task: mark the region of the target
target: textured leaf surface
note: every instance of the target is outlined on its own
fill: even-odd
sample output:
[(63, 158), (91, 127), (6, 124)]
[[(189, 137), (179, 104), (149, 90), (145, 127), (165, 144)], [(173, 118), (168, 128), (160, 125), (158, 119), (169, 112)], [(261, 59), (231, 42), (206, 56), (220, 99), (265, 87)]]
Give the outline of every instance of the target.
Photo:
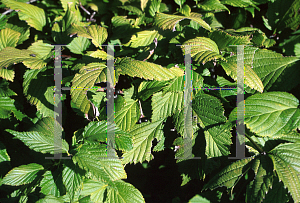
[(63, 152), (64, 153), (68, 152), (69, 148), (68, 144), (65, 140), (61, 139), (62, 145), (61, 147), (54, 144), (54, 139), (59, 139), (59, 137), (54, 137), (59, 135), (58, 134), (58, 130), (62, 131), (62, 129), (58, 122), (52, 118), (48, 117), (46, 117), (36, 123), (35, 126), (30, 129), (30, 131), (26, 132), (20, 132), (9, 129), (5, 130), (8, 132), (12, 134), (22, 141), (23, 141), (25, 145), (34, 150), (38, 152), (54, 154), (54, 150), (56, 151), (58, 150)]
[(140, 116), (140, 110), (138, 102), (138, 100), (135, 100), (131, 99), (132, 95), (133, 95), (134, 87), (133, 87), (128, 90), (124, 91), (124, 99), (125, 99), (124, 103), (117, 103), (116, 106), (117, 109), (115, 115), (115, 121), (116, 125), (120, 127), (123, 131), (130, 131), (135, 124), (138, 120)]
[(244, 159), (242, 159), (237, 161), (226, 167), (219, 173), (211, 179), (210, 180), (204, 187), (204, 190), (209, 188), (210, 189), (212, 190), (218, 187), (227, 186), (225, 187), (230, 188), (234, 186), (234, 185), (239, 179), (242, 175), (250, 166), (251, 165), (247, 165), (252, 159), (252, 157)]
[(14, 47), (16, 46), (18, 41), (21, 34), (21, 33), (18, 32), (8, 28), (7, 28), (0, 30), (0, 51), (6, 47)]
[(105, 122), (106, 121), (102, 121), (98, 122), (90, 122), (85, 128), (82, 135), (88, 140), (95, 140), (103, 142), (107, 142), (107, 131), (114, 131), (114, 135), (115, 137), (114, 141), (118, 150), (128, 150), (128, 151), (132, 149), (132, 142), (131, 135), (128, 133), (120, 129), (114, 124)]
[[(88, 113), (91, 106), (90, 102), (87, 98), (87, 89), (82, 89), (85, 88), (89, 88), (93, 87), (95, 83), (100, 82), (106, 82), (106, 73), (107, 69), (105, 64), (101, 63), (91, 63), (86, 66), (84, 66), (80, 69), (79, 73), (74, 76), (72, 83), (71, 96), (72, 102), (74, 102), (79, 109), (84, 113)], [(79, 88), (80, 89), (75, 89), (75, 88)]]
[(141, 47), (150, 45), (152, 43), (156, 37), (158, 41), (162, 39), (163, 38), (162, 34), (161, 36), (157, 30), (144, 30), (139, 32), (138, 32), (134, 35), (132, 35), (131, 40), (126, 44), (124, 45), (127, 45), (133, 48)]
[(108, 157), (106, 146), (106, 145), (102, 144), (102, 145), (97, 144), (99, 145), (83, 145), (78, 147), (77, 149), (77, 153), (73, 156), (72, 161), (73, 159), (74, 163), (78, 163), (79, 167), (83, 169), (92, 173), (94, 177), (98, 179), (106, 182), (113, 181), (121, 179), (126, 179), (127, 177), (126, 173), (121, 163), (121, 162), (116, 155), (116, 151), (114, 157)]
[(30, 104), (36, 105), (37, 110), (41, 112), (45, 117), (53, 117), (58, 115), (58, 113), (54, 112), (54, 106), (58, 106), (55, 103), (53, 89), (54, 91), (54, 83), (53, 78), (54, 70), (52, 69), (47, 69), (46, 67), (38, 70), (27, 70), (24, 75), (23, 86), (23, 92)]
[(295, 202), (299, 202), (300, 200), (300, 184), (299, 173), (300, 155), (299, 157), (300, 152), (299, 147), (300, 147), (299, 143), (288, 143), (284, 144), (281, 144), (276, 147), (272, 150), (270, 151), (274, 166), (275, 169), (280, 181), (282, 181), (284, 185), (289, 191)]
[(86, 28), (73, 24), (72, 27), (71, 31), (68, 31), (73, 33), (73, 34), (77, 33), (78, 36), (84, 37), (90, 39), (92, 39), (92, 43), (97, 47), (101, 48), (101, 46), (106, 40), (108, 35), (107, 30), (106, 28), (100, 26), (94, 25), (92, 25)]
[(43, 166), (40, 165), (35, 163), (31, 163), (31, 164), (19, 166), (20, 167), (15, 167), (15, 168), (8, 172), (4, 178), (3, 177), (2, 184), (17, 186), (22, 185), (30, 183), (36, 178), (38, 173), (44, 169)]
[(122, 163), (125, 164), (129, 163), (133, 163), (135, 164), (139, 162), (141, 163), (145, 160), (149, 162), (154, 157), (151, 153), (152, 141), (154, 137), (162, 131), (162, 124), (163, 120), (159, 120), (155, 122), (148, 122), (136, 125), (135, 126), (130, 132), (130, 133), (133, 137), (133, 148), (132, 150), (125, 153), (123, 155)]
[(229, 150), (231, 142), (231, 136), (230, 129), (226, 129), (224, 123), (226, 122), (226, 118), (224, 115), (224, 110), (220, 101), (216, 98), (212, 96), (205, 94), (200, 94), (195, 97), (192, 102), (192, 107), (195, 112), (199, 118), (198, 122), (200, 123), (201, 127), (205, 128), (206, 150), (206, 154), (208, 157), (212, 157), (225, 156), (230, 154)]
[(83, 37), (76, 37), (76, 38), (72, 40), (72, 42), (67, 45), (68, 49), (73, 53), (78, 54), (83, 54), (84, 51), (90, 46), (90, 42), (87, 38)]
[(231, 45), (246, 45), (250, 43), (250, 36), (239, 36), (227, 33), (228, 32), (220, 30), (216, 30), (210, 33), (209, 34), (210, 39), (214, 41), (218, 46), (218, 48), (223, 50), (224, 49), (228, 48)]
[[(217, 44), (212, 40), (208, 38), (202, 37), (197, 37), (197, 38), (186, 41), (183, 45), (189, 45), (191, 46), (191, 56), (197, 63), (201, 63), (204, 64), (209, 61), (214, 60), (220, 59), (224, 60), (224, 58), (219, 54), (219, 50)], [(186, 47), (182, 46), (182, 49), (185, 56), (186, 52), (185, 54), (185, 48)]]
[(151, 80), (159, 80), (157, 81), (168, 80), (173, 78), (176, 76), (180, 76), (184, 75), (184, 73), (181, 69), (174, 67), (170, 69), (164, 68), (160, 65), (153, 63), (142, 61), (140, 61), (134, 60), (128, 57), (127, 57), (119, 59), (116, 63), (115, 66), (116, 71), (117, 71), (124, 75), (126, 74), (132, 77), (137, 77), (146, 79)]
[(192, 20), (196, 22), (200, 25), (205, 29), (210, 31), (211, 29), (209, 25), (203, 20), (201, 18), (198, 13), (190, 13), (192, 14), (188, 17), (175, 15), (171, 15), (162, 13), (157, 13), (155, 17), (155, 23), (156, 25), (164, 30), (167, 29), (174, 30), (175, 27), (178, 22), (184, 19), (188, 19)]
[(275, 138), (281, 136), (281, 134), (286, 134), (290, 132), (294, 129), (299, 128), (300, 122), (300, 111), (298, 108), (299, 102), (297, 98), (290, 94), (285, 92), (267, 92), (269, 93), (257, 94), (253, 95), (249, 97), (245, 100), (245, 123), (250, 130), (261, 136), (266, 136)]
[(9, 7), (14, 10), (19, 10), (18, 14), (20, 19), (21, 20), (25, 20), (28, 24), (29, 25), (39, 31), (42, 31), (43, 28), (46, 24), (46, 19), (44, 10), (38, 7), (33, 5), (15, 1), (11, 0), (3, 0), (2, 3), (3, 3), (8, 7)]
[(155, 93), (152, 98), (152, 102), (151, 104), (153, 112), (152, 119), (152, 121), (156, 121), (162, 119), (164, 119), (169, 116), (173, 115), (176, 111), (181, 111), (184, 107), (184, 95), (183, 91), (179, 92), (167, 92), (164, 96), (162, 92)]

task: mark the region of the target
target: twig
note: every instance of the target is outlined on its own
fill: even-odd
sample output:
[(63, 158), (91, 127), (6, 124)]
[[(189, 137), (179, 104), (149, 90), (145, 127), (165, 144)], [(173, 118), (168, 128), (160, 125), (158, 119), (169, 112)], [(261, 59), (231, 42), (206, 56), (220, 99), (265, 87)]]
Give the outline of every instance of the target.
[(140, 110), (141, 116), (139, 117), (143, 118), (144, 116), (142, 109), (141, 103), (139, 99)]
[[(5, 15), (12, 12), (13, 11), (15, 10), (12, 9), (10, 9), (2, 13), (2, 15)], [(37, 1), (38, 0), (36, 0), (31, 0), (25, 3), (29, 4)], [(16, 12), (18, 12), (17, 10)]]

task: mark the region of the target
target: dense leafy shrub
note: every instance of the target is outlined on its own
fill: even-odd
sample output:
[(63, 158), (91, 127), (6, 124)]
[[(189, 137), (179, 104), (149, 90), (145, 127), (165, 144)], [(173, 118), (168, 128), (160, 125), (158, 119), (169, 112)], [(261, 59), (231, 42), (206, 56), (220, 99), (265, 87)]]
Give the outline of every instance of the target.
[[(300, 0), (221, 0), (189, 1), (181, 0), (167, 1), (153, 0), (129, 1), (63, 0), (59, 1), (37, 0), (2, 0), (0, 23), (0, 173), (1, 180), (0, 193), (1, 202), (163, 202), (228, 202), (269, 203), (300, 202), (300, 139), (298, 130), (300, 126), (299, 93), (300, 59)], [(237, 48), (229, 45), (252, 45), (244, 48), (245, 91), (246, 157), (237, 161), (227, 158), (236, 155), (236, 90), (205, 90), (200, 87), (237, 87)], [(184, 97), (185, 83), (184, 46), (175, 45), (198, 45), (191, 48), (192, 64), (192, 112), (193, 124), (192, 156), (202, 159), (175, 159), (184, 155)], [(54, 47), (58, 44), (63, 44), (62, 57), (62, 86), (71, 87), (71, 91), (63, 90), (61, 95), (62, 107), (62, 127), (56, 119), (54, 91)], [(116, 45), (114, 55), (115, 123), (107, 122), (106, 104), (107, 68), (107, 45)], [(107, 128), (115, 131), (114, 158), (107, 158)], [(57, 148), (54, 137), (62, 130), (62, 156), (70, 159), (50, 159)], [(93, 86), (98, 88), (86, 90)]]

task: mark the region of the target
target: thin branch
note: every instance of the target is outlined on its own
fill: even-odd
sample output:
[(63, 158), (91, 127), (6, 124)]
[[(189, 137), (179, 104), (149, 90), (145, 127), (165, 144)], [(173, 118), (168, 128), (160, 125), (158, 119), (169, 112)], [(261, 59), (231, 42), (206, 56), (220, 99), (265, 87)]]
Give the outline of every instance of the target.
[[(10, 9), (2, 13), (2, 15), (5, 15), (10, 13), (15, 10), (11, 9)], [(25, 3), (29, 4), (37, 1), (38, 0), (36, 0), (31, 0)], [(18, 12), (17, 10), (16, 12)]]

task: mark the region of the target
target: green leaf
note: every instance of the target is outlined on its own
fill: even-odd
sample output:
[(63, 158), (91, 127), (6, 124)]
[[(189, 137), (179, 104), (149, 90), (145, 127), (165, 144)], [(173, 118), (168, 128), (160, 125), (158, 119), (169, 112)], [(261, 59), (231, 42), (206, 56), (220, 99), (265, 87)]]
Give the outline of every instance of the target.
[(20, 35), (18, 40), (17, 45), (21, 44), (29, 38), (30, 34), (30, 27), (28, 26), (24, 27), (20, 27), (16, 25), (8, 23), (6, 23), (6, 28), (12, 29), (13, 30), (19, 33), (21, 33), (21, 35)]
[(17, 109), (15, 105), (16, 101), (15, 100), (10, 98), (11, 97), (1, 97), (0, 100), (0, 118), (5, 119), (10, 117), (11, 112), (13, 112), (15, 116), (18, 120), (22, 120), (22, 119), (27, 116), (25, 115)]
[(233, 163), (221, 170), (221, 172), (220, 172), (211, 179), (209, 181), (204, 187), (203, 190), (210, 189), (212, 190), (218, 187), (227, 186), (225, 187), (229, 188), (233, 187), (236, 183), (242, 176), (248, 169), (249, 171), (251, 160), (252, 162), (253, 157), (249, 157), (251, 158), (242, 159), (237, 161)]
[(210, 203), (210, 201), (205, 198), (204, 198), (201, 196), (197, 194), (198, 195), (195, 195), (191, 200), (190, 198), (189, 203)]
[[(129, 202), (144, 203), (145, 201), (142, 195), (139, 190), (138, 190), (132, 185), (121, 180), (115, 181), (110, 185), (104, 183), (100, 181), (89, 180), (85, 180), (81, 194), (81, 195), (85, 196), (90, 195), (90, 200), (94, 202), (101, 202), (108, 203), (112, 202), (117, 203), (125, 203)], [(106, 192), (106, 195), (103, 194)]]
[(227, 10), (230, 15), (230, 10), (218, 0), (206, 0), (202, 3), (197, 5), (199, 6), (198, 7), (202, 10), (206, 12), (210, 11), (214, 11), (214, 12), (218, 11)]
[(28, 50), (33, 51), (36, 56), (36, 57), (40, 59), (45, 60), (51, 57), (52, 55), (52, 51), (54, 47), (54, 46), (47, 43), (44, 43), (43, 40), (39, 40), (35, 42), (31, 44), (32, 45), (28, 47)]
[(152, 80), (154, 81), (144, 81), (140, 83), (138, 90), (138, 98), (145, 101), (147, 99), (152, 95), (157, 92), (161, 90), (164, 86), (166, 86), (168, 82), (164, 81), (158, 81)]
[(201, 18), (199, 14), (195, 13), (191, 13), (189, 17), (175, 15), (171, 15), (162, 13), (157, 13), (155, 17), (155, 24), (159, 27), (163, 29), (163, 30), (168, 29), (175, 31), (175, 27), (178, 22), (184, 19), (189, 19), (194, 21), (201, 25), (204, 29), (211, 31), (211, 29), (209, 25), (203, 20)]
[(0, 51), (6, 47), (14, 47), (16, 46), (18, 41), (21, 34), (21, 33), (18, 32), (8, 28), (7, 28), (0, 30)]
[(218, 59), (225, 60), (219, 53), (219, 50), (217, 45), (215, 42), (208, 38), (202, 37), (199, 37), (192, 39), (185, 42), (184, 43), (182, 47), (181, 46), (184, 55), (186, 54), (184, 45), (190, 45), (191, 47), (191, 56), (197, 63), (201, 63), (204, 64), (209, 61)]
[(40, 199), (35, 203), (64, 203), (65, 201), (63, 200), (63, 196), (59, 197), (56, 197), (52, 195), (48, 195), (43, 198), (44, 199)]
[(127, 43), (123, 45), (125, 46), (129, 46), (133, 48), (136, 48), (151, 45), (149, 44), (153, 43), (153, 42), (156, 37), (158, 41), (162, 39), (164, 37), (156, 30), (142, 30), (144, 31), (140, 31), (133, 35), (132, 34), (131, 40)]
[(226, 128), (225, 121), (226, 123), (226, 118), (224, 115), (224, 110), (220, 101), (216, 98), (210, 95), (204, 94), (199, 94), (193, 99), (192, 106), (193, 109), (196, 113), (199, 118), (198, 123), (200, 123), (200, 126), (205, 129), (206, 149), (206, 155), (209, 157), (214, 157), (225, 156), (230, 154), (229, 150), (231, 142), (231, 136), (230, 129)]
[(211, 40), (213, 40), (217, 45), (220, 50), (222, 50), (230, 47), (228, 46), (230, 45), (246, 45), (250, 43), (250, 35), (242, 36), (234, 35), (229, 33), (225, 31), (220, 30), (216, 30), (208, 34)]
[(137, 102), (139, 101), (131, 99), (132, 94), (133, 96), (134, 87), (133, 87), (126, 91), (124, 91), (124, 95), (125, 103), (121, 104), (123, 106), (121, 107), (120, 108), (118, 103), (117, 105), (118, 111), (116, 111), (115, 116), (115, 122), (118, 127), (124, 131), (130, 131), (135, 124), (138, 120), (140, 116), (140, 110)]
[(115, 68), (117, 73), (124, 75), (126, 74), (132, 77), (137, 77), (146, 79), (151, 80), (159, 80), (157, 81), (168, 80), (173, 78), (176, 76), (181, 76), (185, 73), (179, 68), (174, 67), (170, 69), (163, 68), (162, 66), (157, 64), (144, 61), (140, 61), (134, 60), (128, 57), (124, 57), (126, 58), (121, 58), (115, 62)]
[[(13, 64), (14, 64), (26, 61), (29, 62), (40, 62), (41, 60), (30, 55), (35, 53), (34, 52), (27, 50), (21, 50), (11, 47), (7, 47), (0, 51), (0, 71), (3, 67), (7, 67)], [(39, 66), (34, 67), (37, 68), (41, 68), (47, 64), (43, 64)]]
[[(257, 49), (253, 48), (248, 48), (250, 49), (245, 49), (244, 54), (244, 58), (246, 59), (244, 63), (244, 67), (245, 83), (247, 85), (251, 88), (253, 88), (258, 91), (263, 92), (264, 87), (262, 82), (260, 78), (258, 77), (256, 73), (252, 68), (253, 59), (254, 54)], [(231, 76), (236, 82), (237, 80), (237, 57), (238, 56), (234, 55), (232, 56), (225, 59), (227, 59), (227, 63), (223, 62), (221, 62), (221, 64), (225, 71), (227, 75)], [(271, 61), (270, 59), (270, 63), (272, 63)]]
[(10, 156), (9, 156), (5, 147), (1, 141), (0, 143), (0, 163), (5, 162), (10, 162)]
[(252, 1), (253, 0), (221, 0), (221, 3), (224, 4), (229, 5), (235, 7), (239, 7), (243, 8), (251, 6), (254, 7), (259, 10)]
[(90, 39), (92, 39), (92, 43), (97, 47), (102, 48), (101, 46), (106, 40), (108, 35), (107, 30), (106, 28), (100, 26), (94, 25), (88, 26), (87, 28), (79, 26), (75, 24), (73, 24), (71, 29), (68, 31), (73, 34), (75, 34), (75, 32), (78, 36), (83, 37)]
[(23, 88), (24, 95), (25, 95), (30, 104), (36, 105), (37, 110), (40, 111), (46, 118), (46, 116), (53, 117), (58, 115), (58, 113), (54, 112), (54, 106), (58, 106), (55, 103), (53, 89), (54, 91), (54, 83), (53, 78), (54, 70), (52, 69), (46, 69), (46, 67), (38, 70), (27, 70), (24, 75)]
[(53, 195), (57, 197), (62, 196), (64, 192), (61, 187), (63, 187), (62, 182), (61, 184), (61, 175), (59, 174), (57, 174), (57, 171), (54, 172), (55, 176), (54, 174), (53, 176), (53, 172), (49, 171), (47, 171), (43, 174), (43, 178), (41, 181), (39, 185), (41, 188), (41, 193), (45, 195)]
[(132, 149), (132, 142), (131, 135), (128, 133), (118, 128), (118, 127), (114, 125), (116, 124), (108, 123), (105, 121), (102, 121), (98, 122), (91, 122), (85, 127), (83, 132), (82, 135), (85, 139), (90, 140), (102, 142), (107, 142), (107, 131), (114, 131), (114, 135), (115, 137), (114, 141), (118, 150), (124, 150), (128, 151)]
[[(286, 134), (299, 127), (300, 123), (299, 114), (300, 116), (300, 110), (298, 109), (299, 101), (296, 97), (286, 92), (267, 92), (269, 93), (257, 94), (253, 95), (249, 97), (245, 100), (245, 123), (248, 128), (253, 132), (260, 136), (265, 137), (272, 137), (274, 138), (279, 137), (283, 134)], [(235, 110), (236, 113), (236, 107)]]
[(268, 9), (268, 10), (266, 14), (268, 18), (268, 21), (270, 25), (273, 29), (273, 34), (274, 34), (287, 28), (289, 28), (295, 31), (298, 27), (300, 22), (300, 16), (299, 12), (300, 6), (300, 2), (297, 0), (277, 0), (269, 4)]
[[(15, 136), (19, 139), (27, 146), (31, 149), (38, 152), (54, 154), (55, 152), (59, 151), (63, 153), (68, 153), (69, 148), (68, 143), (64, 140), (58, 137), (58, 131), (62, 131), (62, 129), (58, 122), (52, 118), (48, 117), (46, 117), (37, 122), (34, 127), (31, 128), (30, 131), (26, 132), (20, 132), (9, 129), (5, 130)], [(55, 145), (54, 139), (61, 139), (62, 145), (60, 146)]]
[(81, 169), (77, 166), (71, 163), (70, 164), (68, 160), (67, 163), (65, 166), (65, 167), (62, 172), (62, 179), (67, 191), (68, 191), (68, 194), (70, 197), (71, 202), (73, 202), (76, 191), (80, 189), (78, 188), (82, 187), (83, 181), (83, 180), (82, 176), (84, 175), (84, 171), (80, 170)]
[(101, 180), (106, 182), (115, 181), (121, 179), (126, 179), (127, 177), (126, 173), (123, 167), (114, 150), (114, 157), (108, 157), (107, 146), (103, 144), (102, 145), (96, 144), (98, 145), (89, 145), (85, 144), (78, 147), (76, 153), (72, 159), (76, 165), (78, 162), (79, 167), (87, 171), (91, 172), (96, 179)]
[(256, 158), (254, 164), (255, 179), (252, 181), (250, 183), (247, 187), (246, 196), (246, 202), (262, 202), (268, 192), (270, 187), (272, 186), (273, 180), (273, 173), (272, 169), (273, 169), (271, 160), (270, 158), (265, 156), (261, 156), (261, 157), (257, 159)]
[[(91, 104), (87, 97), (87, 89), (82, 89), (85, 88), (89, 88), (93, 87), (95, 83), (106, 82), (106, 78), (107, 70), (106, 65), (103, 63), (91, 63), (86, 66), (84, 66), (80, 69), (79, 73), (75, 75), (72, 81), (72, 88), (70, 92), (71, 94), (72, 103), (73, 101), (78, 108), (84, 113), (88, 113), (91, 107)], [(114, 78), (114, 82), (116, 83), (116, 78)], [(75, 89), (78, 88), (80, 89)]]
[[(299, 155), (299, 143), (288, 143), (284, 144), (281, 144), (276, 147), (272, 150), (270, 152), (270, 157), (272, 158), (274, 166), (275, 169), (279, 179), (279, 181), (282, 181), (284, 185), (289, 191), (295, 202), (299, 202), (300, 200), (300, 183), (299, 174), (300, 170), (299, 166), (300, 162)], [(297, 166), (296, 170), (295, 166)]]
[(25, 20), (28, 24), (29, 25), (39, 31), (42, 31), (44, 26), (46, 25), (46, 19), (44, 10), (38, 7), (33, 5), (15, 1), (11, 0), (3, 0), (2, 3), (3, 3), (8, 7), (9, 7), (14, 10), (19, 10), (18, 14), (20, 19), (21, 20)]
[(145, 201), (140, 191), (134, 187), (134, 186), (129, 183), (120, 180), (114, 182), (114, 186), (108, 187), (107, 190), (107, 198), (105, 202), (106, 203), (114, 202), (115, 203), (125, 203), (130, 202), (141, 203), (145, 203)]
[(124, 153), (123, 156), (122, 163), (125, 164), (129, 163), (133, 163), (135, 164), (139, 162), (141, 163), (145, 160), (149, 162), (154, 157), (151, 153), (152, 142), (153, 138), (162, 132), (162, 124), (163, 120), (157, 120), (159, 121), (152, 122), (148, 122), (135, 125), (133, 129), (129, 132), (133, 137), (133, 149), (130, 151)]
[(72, 53), (79, 54), (83, 54), (84, 51), (90, 46), (90, 42), (87, 38), (83, 37), (77, 37), (73, 39), (72, 42), (67, 45), (67, 47)]
[(1, 182), (3, 184), (14, 186), (18, 186), (30, 183), (44, 170), (44, 167), (38, 164), (34, 163), (30, 163), (30, 164), (17, 167), (14, 168), (10, 171), (6, 175)]
[(179, 92), (167, 92), (164, 96), (162, 92), (155, 93), (152, 98), (152, 102), (151, 104), (153, 112), (152, 117), (152, 121), (156, 121), (158, 120), (167, 118), (169, 116), (173, 115), (175, 112), (180, 111), (184, 108), (184, 92), (183, 91)]
[(125, 5), (127, 6), (118, 6), (118, 8), (120, 8), (124, 9), (128, 11), (130, 11), (138, 15), (138, 16), (142, 15), (143, 12), (138, 8), (134, 6), (130, 5)]

